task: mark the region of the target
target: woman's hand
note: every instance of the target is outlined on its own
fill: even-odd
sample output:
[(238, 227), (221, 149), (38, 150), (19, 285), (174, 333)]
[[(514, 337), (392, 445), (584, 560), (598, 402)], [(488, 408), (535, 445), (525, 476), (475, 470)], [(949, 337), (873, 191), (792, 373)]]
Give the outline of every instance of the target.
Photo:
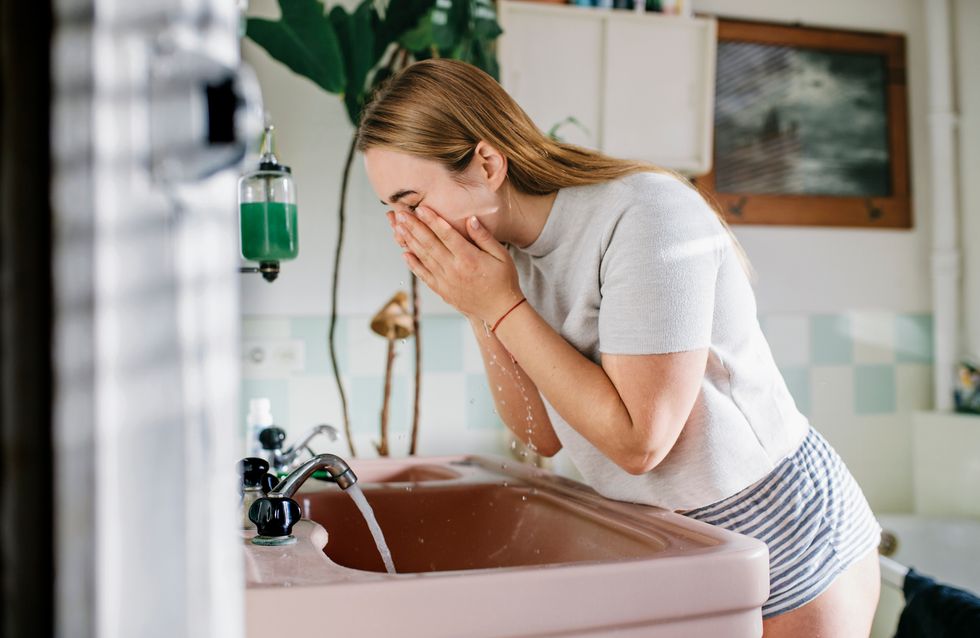
[(396, 240), (406, 251), (403, 256), (412, 272), (448, 303), (465, 315), (483, 320), (491, 325), (522, 297), (516, 269), (508, 252), (474, 216), (467, 220), (466, 227), (471, 243), (431, 209), (419, 206), (414, 217), (405, 213), (389, 213), (388, 217), (395, 231)]

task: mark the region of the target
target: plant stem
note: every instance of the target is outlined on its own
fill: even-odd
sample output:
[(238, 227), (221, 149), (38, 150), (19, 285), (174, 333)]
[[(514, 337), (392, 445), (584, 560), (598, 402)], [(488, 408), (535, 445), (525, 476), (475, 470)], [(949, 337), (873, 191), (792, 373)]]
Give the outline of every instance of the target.
[(392, 385), (393, 366), (396, 352), (395, 349), (395, 339), (388, 339), (387, 357), (386, 364), (385, 380), (380, 429), (380, 441), (376, 448), (379, 456), (385, 457), (389, 456), (388, 435), (389, 408)]
[(355, 129), (351, 139), (343, 173), (339, 207), (338, 232), (334, 263), (333, 279), (331, 295), (331, 312), (328, 337), (330, 354), (333, 371), (342, 407), (345, 434), (347, 438), (351, 456), (357, 456), (353, 440), (347, 400), (336, 357), (335, 334), (337, 315), (337, 295), (341, 258), (345, 227), (345, 207), (350, 171), (356, 147), (357, 129)]
[(409, 455), (415, 455), (417, 451), (417, 441), (419, 426), (419, 422), (421, 387), (421, 346), (420, 313), (418, 289), (418, 280), (414, 273), (411, 273), (411, 292), (415, 363), (414, 396), (414, 406)]

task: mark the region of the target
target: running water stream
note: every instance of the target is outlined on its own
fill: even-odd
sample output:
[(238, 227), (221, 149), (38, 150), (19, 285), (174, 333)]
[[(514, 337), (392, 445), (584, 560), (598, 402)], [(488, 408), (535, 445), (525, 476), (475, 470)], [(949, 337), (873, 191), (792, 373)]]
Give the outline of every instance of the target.
[(371, 532), (373, 538), (378, 548), (386, 569), (389, 574), (396, 574), (390, 551), (386, 543), (382, 532), (377, 522), (371, 507), (360, 488), (357, 484), (353, 484), (345, 490), (352, 499), (364, 517)]

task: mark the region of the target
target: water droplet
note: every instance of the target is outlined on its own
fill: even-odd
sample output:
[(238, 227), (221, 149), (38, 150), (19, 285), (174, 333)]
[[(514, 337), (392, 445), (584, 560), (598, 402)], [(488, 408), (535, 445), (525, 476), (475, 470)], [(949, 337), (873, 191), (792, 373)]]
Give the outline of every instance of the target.
[(403, 346), (406, 342), (406, 339), (402, 339), (401, 338), (400, 342)]
[(508, 482), (504, 481), (502, 485), (504, 486), (502, 487), (507, 487), (509, 486)]
[(498, 385), (497, 388), (498, 391), (502, 391), (502, 386)]
[(420, 537), (419, 536), (418, 541), (420, 544), (424, 544), (424, 538)]
[(507, 465), (506, 463), (502, 463), (500, 467), (505, 470), (506, 470), (508, 466)]
[(517, 445), (517, 441), (516, 440), (512, 440), (510, 446), (512, 450), (516, 449)]
[(534, 551), (535, 554), (540, 554), (541, 550), (536, 548)]
[(522, 495), (522, 501), (526, 502), (528, 499), (526, 495)]
[(505, 400), (501, 400), (501, 405), (506, 405), (506, 401)]

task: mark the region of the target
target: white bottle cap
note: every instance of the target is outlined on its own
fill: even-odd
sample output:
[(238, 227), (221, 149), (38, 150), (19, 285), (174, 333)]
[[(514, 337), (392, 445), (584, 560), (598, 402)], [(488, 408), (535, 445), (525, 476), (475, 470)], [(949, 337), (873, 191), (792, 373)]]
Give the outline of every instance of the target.
[(271, 425), (273, 422), (271, 411), (271, 401), (267, 398), (254, 398), (249, 400), (249, 412), (248, 419), (251, 423), (259, 425)]

